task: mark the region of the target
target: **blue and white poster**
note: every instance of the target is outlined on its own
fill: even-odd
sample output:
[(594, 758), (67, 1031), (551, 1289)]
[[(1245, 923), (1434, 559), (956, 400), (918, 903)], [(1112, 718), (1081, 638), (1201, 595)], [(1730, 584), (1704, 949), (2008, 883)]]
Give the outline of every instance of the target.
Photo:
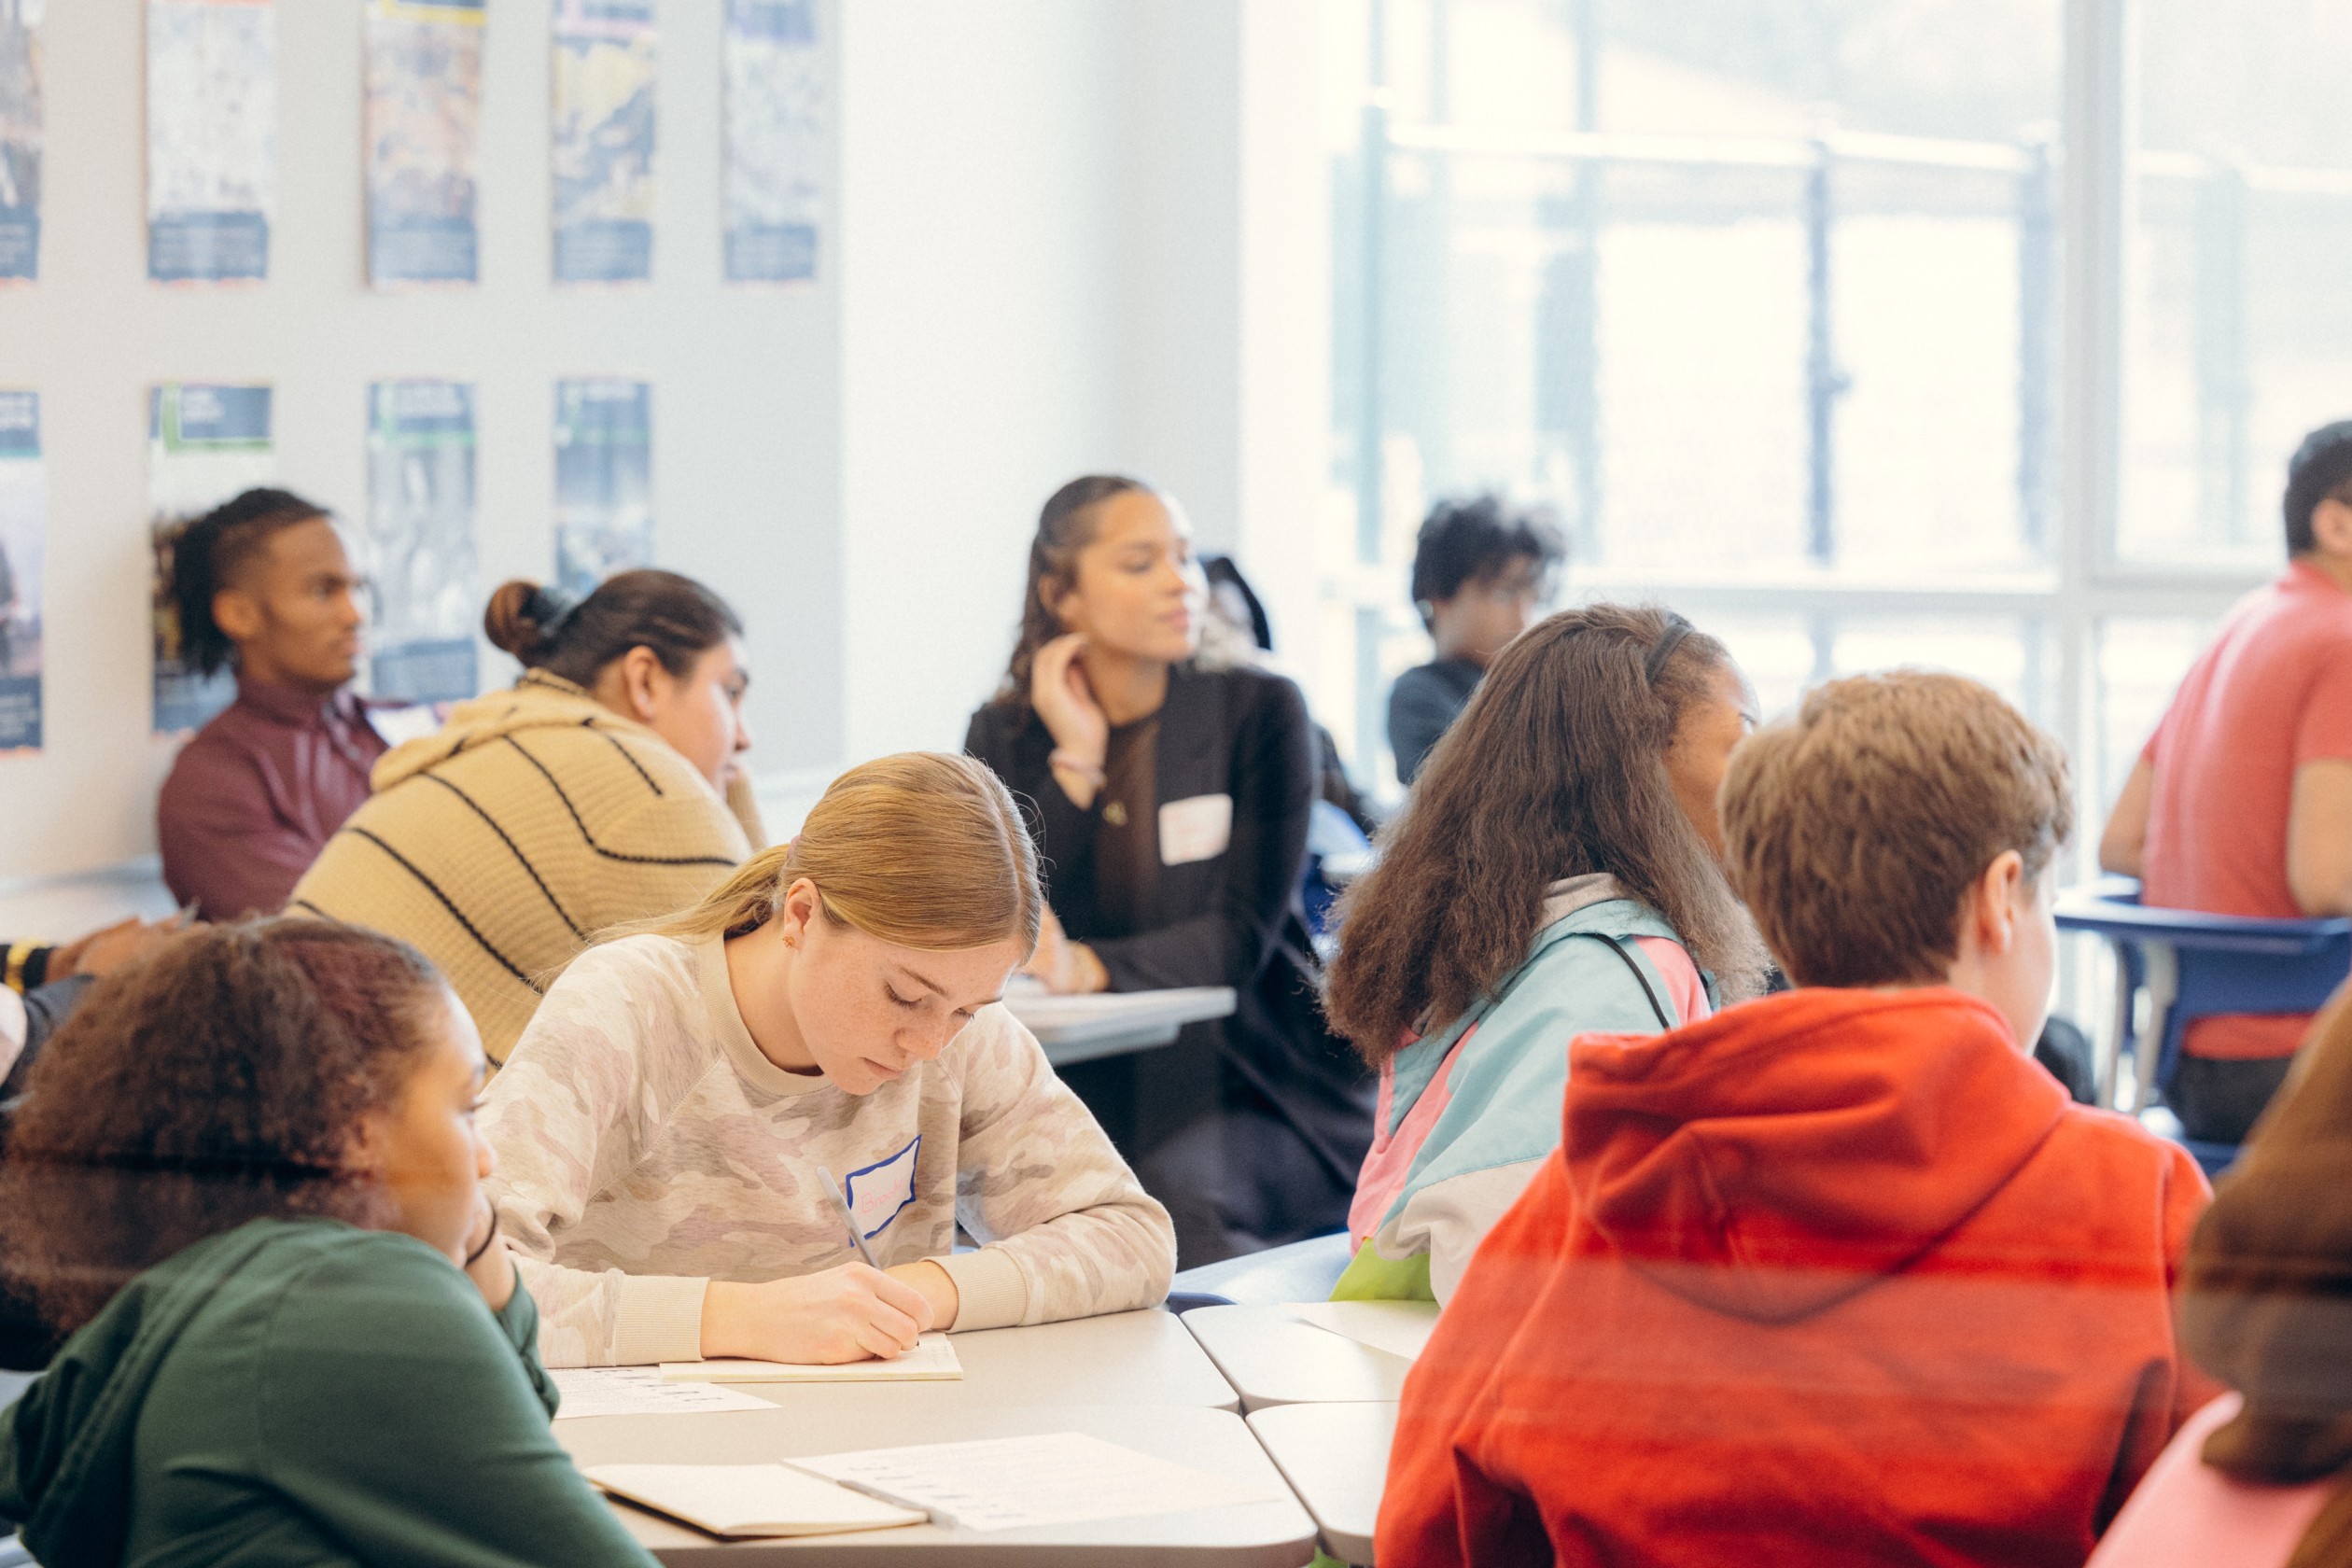
[(367, 0), (365, 104), (369, 266), (371, 282), (379, 288), (413, 284), (471, 284), (478, 281), (478, 158), (485, 0)]
[(378, 613), (371, 637), (371, 692), (377, 699), (436, 704), (476, 694), (476, 648), (473, 632), (480, 603), (475, 587), (475, 389), (471, 385), (433, 379), (374, 382), (370, 388), (369, 505), (363, 568), (373, 583)]
[(722, 182), (725, 275), (728, 282), (791, 282), (814, 279), (827, 184), (831, 93), (819, 40), (817, 0), (727, 0), (723, 49), (724, 170)]
[(28, 390), (0, 390), (0, 751), (37, 749), (42, 744), (42, 589), (45, 548), (46, 492), (41, 451), (38, 394)]
[(268, 276), (271, 223), (274, 205), (276, 105), (274, 6), (272, 0), (147, 0), (147, 108), (148, 276), (158, 282), (179, 283), (260, 280)]
[(555, 0), (553, 21), (552, 135), (553, 276), (558, 283), (641, 282), (651, 278), (654, 209), (656, 38), (654, 0)]
[(0, 283), (32, 281), (37, 279), (43, 137), (40, 30), (47, 0), (0, 0)]
[(566, 592), (582, 597), (610, 574), (652, 563), (651, 384), (614, 377), (559, 380), (554, 414), (556, 581)]
[(152, 730), (162, 735), (197, 729), (233, 699), (233, 677), (226, 669), (202, 679), (184, 662), (178, 615), (172, 593), (174, 550), (178, 531), (189, 522), (247, 489), (274, 482), (272, 389), (269, 385), (175, 383), (150, 388), (149, 469), (152, 640)]

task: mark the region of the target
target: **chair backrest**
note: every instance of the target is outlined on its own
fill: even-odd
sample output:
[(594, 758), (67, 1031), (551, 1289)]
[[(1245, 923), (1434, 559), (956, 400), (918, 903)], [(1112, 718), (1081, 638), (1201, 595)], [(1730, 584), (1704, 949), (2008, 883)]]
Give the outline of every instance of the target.
[(2202, 1463), (2205, 1438), (2237, 1413), (2241, 1402), (2234, 1393), (2213, 1402), (2188, 1421), (2145, 1477), (2088, 1561), (2087, 1568), (2206, 1568), (2219, 1563), (2236, 1568), (2281, 1568), (2336, 1486), (2334, 1482), (2265, 1488), (2234, 1481)]

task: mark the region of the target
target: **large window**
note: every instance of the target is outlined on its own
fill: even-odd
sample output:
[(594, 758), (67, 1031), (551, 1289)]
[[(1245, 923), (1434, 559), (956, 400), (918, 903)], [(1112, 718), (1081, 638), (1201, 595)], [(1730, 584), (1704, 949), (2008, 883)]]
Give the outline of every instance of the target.
[[(1574, 541), (1564, 595), (1661, 598), (1727, 636), (1771, 710), (1822, 678), (1901, 662), (1957, 668), (1988, 680), (2064, 736), (2079, 761), (2091, 832), (2186, 662), (2230, 600), (2276, 569), (2283, 461), (2306, 427), (2352, 413), (2352, 147), (2339, 106), (2352, 70), (2352, 0), (2222, 7), (2171, 0), (1325, 0), (1336, 259), (1332, 504), (1325, 534), (1321, 704), (1360, 775), (1393, 792), (1382, 713), (1387, 682), (1428, 651), (1404, 594), (1415, 526), (1434, 497), (1489, 487), (1552, 506)], [(2104, 333), (2069, 318), (2068, 301), (2112, 319)], [(2112, 130), (2075, 155), (2066, 127)]]

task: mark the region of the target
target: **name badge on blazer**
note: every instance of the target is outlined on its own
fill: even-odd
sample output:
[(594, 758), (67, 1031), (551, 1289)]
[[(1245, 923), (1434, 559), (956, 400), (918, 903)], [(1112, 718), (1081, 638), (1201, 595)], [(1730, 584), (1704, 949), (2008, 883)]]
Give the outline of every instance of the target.
[(1162, 865), (1173, 866), (1211, 860), (1225, 853), (1230, 843), (1233, 805), (1230, 794), (1219, 793), (1193, 797), (1163, 804), (1158, 810), (1158, 842)]

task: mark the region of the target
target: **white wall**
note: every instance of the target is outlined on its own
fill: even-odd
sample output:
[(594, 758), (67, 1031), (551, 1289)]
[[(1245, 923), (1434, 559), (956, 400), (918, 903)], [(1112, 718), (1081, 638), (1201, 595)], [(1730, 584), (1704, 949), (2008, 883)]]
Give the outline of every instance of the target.
[[(145, 282), (141, 5), (52, 4), (45, 24), (47, 136), (42, 282), (0, 294), (0, 384), (40, 390), (50, 496), (45, 752), (0, 759), (0, 879), (79, 870), (150, 850), (153, 792), (173, 748), (147, 735), (145, 388), (167, 378), (273, 381), (280, 480), (340, 511), (365, 506), (365, 385), (373, 378), (427, 374), (478, 383), (480, 585), (552, 571), (553, 381), (563, 375), (612, 371), (654, 381), (654, 483), (659, 562), (710, 580), (747, 615), (756, 679), (751, 707), (763, 772), (827, 766), (841, 754), (838, 252), (820, 258), (820, 285), (787, 292), (732, 291), (719, 284), (719, 6), (664, 7), (656, 282), (638, 291), (557, 291), (548, 283), (548, 0), (497, 0), (486, 42), (482, 175), (482, 287), (465, 291), (376, 295), (363, 280), (359, 7), (301, 0), (278, 5), (280, 182), (270, 281), (245, 289), (172, 290)], [(504, 661), (484, 659), (484, 680), (504, 679)]]
[(1327, 462), (1327, 180), (1316, 133), (1317, 7), (1300, 0), (856, 0), (838, 8), (841, 203), (820, 287), (782, 296), (725, 291), (716, 282), (717, 95), (691, 90), (697, 61), (716, 62), (716, 5), (665, 7), (659, 280), (651, 293), (558, 295), (546, 285), (545, 0), (498, 0), (489, 41), (483, 287), (472, 294), (375, 297), (361, 287), (357, 18), (343, 5), (281, 0), (282, 187), (273, 281), (245, 295), (157, 291), (142, 280), (138, 7), (50, 7), (50, 203), (41, 287), (0, 298), (0, 382), (43, 389), (53, 501), (49, 755), (0, 762), (0, 879), (104, 863), (143, 850), (165, 749), (146, 741), (143, 388), (156, 378), (264, 377), (277, 382), (282, 478), (341, 507), (364, 500), (363, 385), (373, 375), (443, 373), (481, 382), (483, 580), (544, 571), (549, 556), (551, 379), (588, 370), (648, 372), (657, 381), (655, 478), (664, 562), (709, 577), (752, 621), (760, 768), (783, 819), (839, 763), (906, 747), (955, 748), (1009, 651), (1036, 508), (1058, 483), (1090, 469), (1146, 473), (1183, 497), (1206, 545), (1237, 551), (1275, 616), (1280, 648), (1303, 667), (1313, 633), (1315, 524)]
[(1059, 483), (1086, 471), (1135, 471), (1180, 497), (1206, 547), (1238, 552), (1277, 616), (1279, 646), (1304, 658), (1313, 623), (1313, 512), (1327, 463), (1327, 201), (1316, 125), (1317, 7), (1291, 0), (858, 0), (846, 16), (843, 77), (843, 459), (847, 760), (904, 748), (959, 746), (970, 710), (993, 689), (1013, 637), (1036, 509)]
[(959, 749), (967, 718), (1001, 673), (1019, 606), (1028, 538), (1040, 502), (1064, 479), (1119, 461), (1119, 252), (1118, 21), (1122, 7), (1093, 0), (855, 0), (845, 19), (842, 50), (842, 479), (846, 623), (846, 761), (909, 748)]

